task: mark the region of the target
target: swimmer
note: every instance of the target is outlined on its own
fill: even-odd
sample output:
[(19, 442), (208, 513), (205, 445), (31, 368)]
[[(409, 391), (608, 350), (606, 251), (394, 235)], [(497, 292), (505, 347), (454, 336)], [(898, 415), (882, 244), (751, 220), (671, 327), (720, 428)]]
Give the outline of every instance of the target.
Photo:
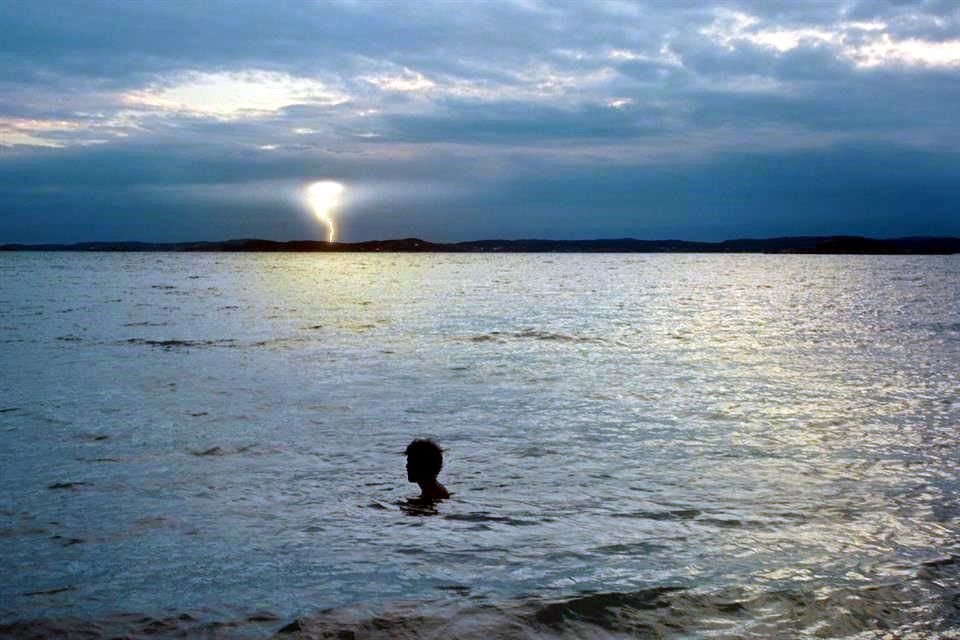
[(444, 486), (437, 481), (437, 477), (443, 465), (443, 455), (442, 450), (436, 443), (429, 439), (415, 439), (407, 447), (405, 453), (407, 457), (406, 469), (409, 482), (418, 484), (421, 490), (420, 501), (431, 502), (448, 498), (450, 494)]

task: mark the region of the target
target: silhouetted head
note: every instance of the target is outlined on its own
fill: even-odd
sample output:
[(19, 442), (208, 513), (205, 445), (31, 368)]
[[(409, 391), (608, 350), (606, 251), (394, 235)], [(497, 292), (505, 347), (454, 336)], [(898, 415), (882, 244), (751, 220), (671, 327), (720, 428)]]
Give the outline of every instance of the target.
[(405, 453), (407, 460), (406, 468), (409, 482), (416, 482), (434, 480), (441, 470), (443, 463), (443, 455), (442, 450), (436, 443), (429, 439), (416, 439), (407, 446)]

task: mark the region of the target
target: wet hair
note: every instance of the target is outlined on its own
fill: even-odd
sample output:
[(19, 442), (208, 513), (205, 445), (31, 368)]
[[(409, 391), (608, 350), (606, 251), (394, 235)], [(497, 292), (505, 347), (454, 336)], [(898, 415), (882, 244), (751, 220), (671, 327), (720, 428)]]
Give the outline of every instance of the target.
[(442, 468), (443, 462), (443, 451), (432, 439), (415, 439), (408, 446), (405, 451), (409, 465), (422, 471), (426, 475), (436, 477)]

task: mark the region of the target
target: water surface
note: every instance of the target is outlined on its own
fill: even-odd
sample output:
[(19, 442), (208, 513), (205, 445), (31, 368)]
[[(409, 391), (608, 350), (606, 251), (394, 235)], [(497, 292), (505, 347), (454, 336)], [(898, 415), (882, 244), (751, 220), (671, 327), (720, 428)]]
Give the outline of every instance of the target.
[[(197, 636), (228, 620), (231, 634), (269, 635), (299, 616), (306, 628), (375, 631), (377, 618), (409, 635), (547, 636), (650, 633), (681, 637), (847, 636), (891, 629), (933, 631), (960, 627), (960, 444), (960, 259), (953, 257), (702, 255), (142, 254), (0, 253), (0, 458), (0, 548), (7, 576), (0, 583), (0, 622), (77, 620), (132, 624), (132, 613)], [(416, 436), (432, 436), (448, 450), (442, 480), (455, 495), (431, 516), (410, 516), (401, 506), (416, 488), (405, 483), (402, 450)]]

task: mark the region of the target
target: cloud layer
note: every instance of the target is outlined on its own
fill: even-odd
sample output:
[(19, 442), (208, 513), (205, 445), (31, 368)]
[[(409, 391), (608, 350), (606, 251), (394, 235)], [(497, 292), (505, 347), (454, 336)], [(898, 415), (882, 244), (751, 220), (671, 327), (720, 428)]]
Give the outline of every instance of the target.
[(677, 237), (708, 240), (747, 235), (858, 233), (877, 235), (960, 234), (960, 139), (960, 7), (953, 1), (800, 3), (790, 1), (553, 3), (519, 0), (499, 3), (394, 2), (284, 3), (0, 3), (0, 199), (0, 242), (30, 242), (105, 239), (187, 240), (250, 236), (285, 239), (322, 236), (297, 195), (305, 182), (329, 177), (348, 185), (340, 230), (344, 240), (417, 235), (439, 241), (494, 237)]

